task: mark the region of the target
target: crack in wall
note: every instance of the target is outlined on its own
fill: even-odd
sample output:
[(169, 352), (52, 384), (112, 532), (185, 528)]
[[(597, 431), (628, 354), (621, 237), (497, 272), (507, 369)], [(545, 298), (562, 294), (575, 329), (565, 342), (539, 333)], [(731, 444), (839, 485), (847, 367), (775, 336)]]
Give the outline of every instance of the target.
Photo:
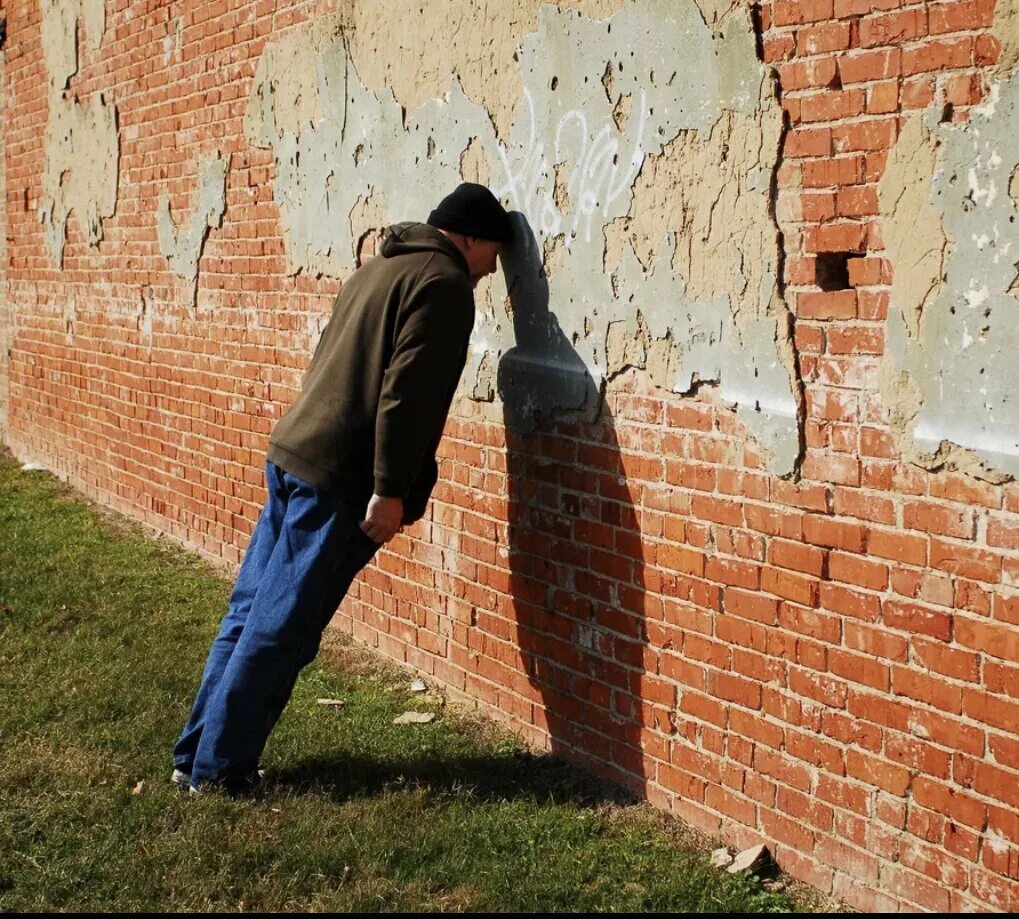
[[(279, 170), (274, 193), (281, 210), (289, 270), (342, 276), (353, 268), (361, 227), (356, 202), (377, 197), (389, 222), (423, 217), (461, 178), (490, 175), (490, 186), (519, 214), (520, 244), (503, 261), (505, 276), (478, 291), (478, 314), (465, 389), (488, 397), (494, 356), (504, 402), (516, 401), (509, 420), (524, 428), (556, 410), (597, 409), (603, 381), (624, 366), (643, 366), (665, 388), (687, 393), (696, 381), (715, 380), (761, 447), (773, 472), (792, 473), (800, 453), (801, 396), (781, 282), (780, 237), (771, 200), (784, 127), (775, 79), (757, 57), (757, 40), (747, 10), (720, 2), (642, 0), (602, 20), (547, 5), (540, 10), (536, 30), (521, 41), (512, 59), (491, 62), (501, 72), (495, 107), (479, 105), (463, 90), (467, 71), (454, 70), (444, 96), (426, 101), (367, 88), (382, 75), (400, 81), (387, 63), (392, 47), (377, 50), (370, 81), (360, 75), (364, 35), (333, 16), (301, 28), (266, 48), (255, 79), (245, 129), (252, 143), (273, 149)], [(431, 73), (446, 53), (456, 61), (463, 50), (444, 46), (402, 48)], [(516, 99), (508, 99), (508, 67), (515, 76)]]

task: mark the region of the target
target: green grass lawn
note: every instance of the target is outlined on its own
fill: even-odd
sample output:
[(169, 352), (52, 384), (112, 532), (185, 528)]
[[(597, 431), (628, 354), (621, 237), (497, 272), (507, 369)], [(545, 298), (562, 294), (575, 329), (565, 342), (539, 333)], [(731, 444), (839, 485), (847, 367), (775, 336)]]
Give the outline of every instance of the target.
[[(45, 473), (24, 472), (6, 453), (0, 459), (0, 911), (167, 911), (203, 910), (774, 911), (820, 907), (808, 894), (764, 891), (756, 878), (731, 876), (709, 868), (702, 841), (647, 808), (621, 803), (610, 790), (550, 757), (529, 756), (505, 733), (408, 692), (409, 677), (384, 666), (350, 666), (364, 656), (341, 648), (306, 670), (266, 752), (267, 788), (258, 799), (191, 798), (169, 786), (170, 749), (183, 723), (230, 588), (230, 580), (182, 550), (159, 543), (88, 505)], [(412, 707), (441, 712), (433, 725), (394, 726), (393, 717)], [(324, 696), (346, 700), (344, 708), (327, 710), (314, 701)]]

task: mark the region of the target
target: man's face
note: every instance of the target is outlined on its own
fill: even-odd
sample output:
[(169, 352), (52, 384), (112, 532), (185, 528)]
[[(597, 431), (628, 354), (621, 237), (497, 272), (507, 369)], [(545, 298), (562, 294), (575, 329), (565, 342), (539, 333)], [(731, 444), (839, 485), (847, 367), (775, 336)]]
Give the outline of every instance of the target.
[(495, 272), (497, 258), (504, 248), (502, 243), (470, 237), (466, 238), (467, 249), (466, 256), (473, 283), (475, 287), (483, 277)]

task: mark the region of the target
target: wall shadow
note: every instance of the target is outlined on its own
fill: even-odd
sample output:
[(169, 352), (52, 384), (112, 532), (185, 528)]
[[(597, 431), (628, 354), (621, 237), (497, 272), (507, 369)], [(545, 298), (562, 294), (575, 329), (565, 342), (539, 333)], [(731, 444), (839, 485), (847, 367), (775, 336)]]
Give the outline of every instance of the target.
[(524, 216), (514, 212), (515, 240), (501, 257), (510, 300), (516, 345), (500, 359), (497, 388), (503, 404), (507, 443), (510, 585), (522, 659), (534, 695), (537, 725), (548, 730), (553, 753), (581, 763), (594, 772), (643, 795), (649, 776), (645, 776), (642, 743), (650, 715), (640, 699), (647, 641), (642, 611), (645, 585), (639, 519), (628, 489), (613, 419), (592, 376), (550, 310), (549, 280), (542, 269), (542, 252)]

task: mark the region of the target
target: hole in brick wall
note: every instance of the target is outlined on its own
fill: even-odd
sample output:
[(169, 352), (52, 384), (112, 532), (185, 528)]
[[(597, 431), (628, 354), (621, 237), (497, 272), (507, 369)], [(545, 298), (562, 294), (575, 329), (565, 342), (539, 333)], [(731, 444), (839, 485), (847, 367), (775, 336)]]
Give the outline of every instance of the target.
[(750, 13), (754, 32), (757, 55), (759, 60), (764, 61), (765, 59), (763, 35), (763, 17), (760, 2), (754, 2), (750, 8)]
[(846, 252), (823, 252), (817, 254), (815, 264), (815, 283), (824, 291), (833, 291), (851, 289), (848, 262), (850, 258), (858, 257), (858, 253)]
[(944, 105), (940, 119), (940, 122), (944, 124), (951, 123), (954, 115), (954, 103), (949, 102)]
[(833, 75), (827, 86), (828, 89), (836, 90), (840, 90), (843, 88), (841, 79), (841, 75), (837, 66)]

